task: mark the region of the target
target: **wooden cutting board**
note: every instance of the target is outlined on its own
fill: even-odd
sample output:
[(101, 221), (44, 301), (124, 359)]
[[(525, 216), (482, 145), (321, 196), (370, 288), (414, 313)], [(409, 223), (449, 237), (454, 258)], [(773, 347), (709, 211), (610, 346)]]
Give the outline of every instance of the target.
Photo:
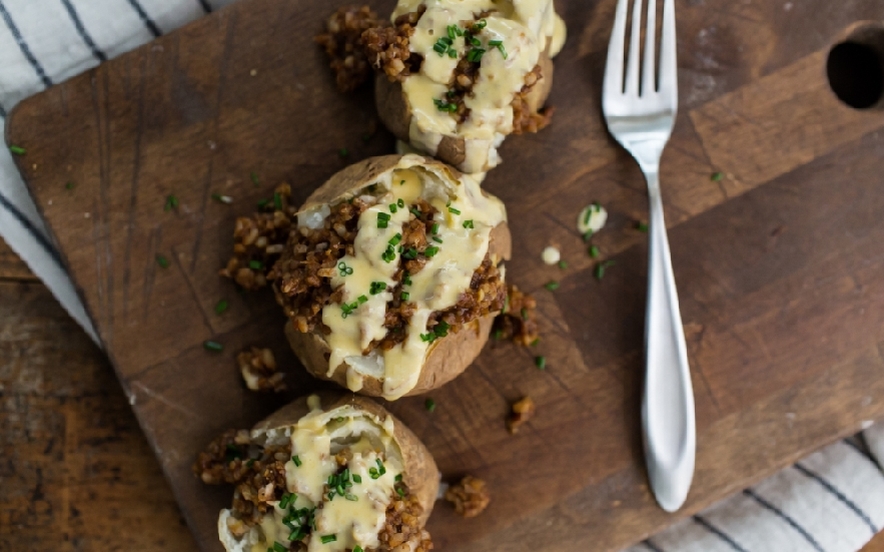
[[(644, 184), (634, 163), (606, 135), (598, 108), (604, 57), (615, 1), (569, 1), (559, 5), (571, 35), (556, 64), (553, 125), (539, 134), (507, 140), (502, 163), (484, 184), (507, 204), (516, 247), (507, 277), (538, 296), (544, 339), (533, 351), (502, 344), (491, 345), (461, 378), (432, 394), (438, 409), (428, 414), (420, 397), (399, 401), (390, 407), (428, 444), (447, 480), (468, 472), (488, 480), (494, 501), (483, 516), (463, 521), (441, 503), (429, 525), (441, 550), (612, 550), (627, 545), (751, 483), (884, 412), (884, 199), (880, 175), (884, 173), (884, 112), (846, 108), (830, 91), (825, 70), (829, 47), (858, 19), (884, 19), (884, 7), (873, 1), (740, 2), (718, 0), (678, 2), (680, 114), (661, 168), (664, 196), (696, 395), (698, 435), (697, 472), (687, 506), (675, 517), (660, 511), (648, 491), (640, 443), (640, 401), (647, 236), (634, 228), (647, 214)], [(338, 1), (244, 0), (21, 103), (8, 119), (7, 142), (27, 148), (17, 162), (46, 218), (136, 413), (204, 550), (216, 550), (216, 512), (230, 500), (230, 489), (204, 487), (189, 472), (194, 456), (214, 435), (229, 427), (248, 427), (289, 399), (319, 387), (297, 364), (282, 338), (283, 317), (269, 293), (241, 294), (216, 274), (226, 259), (234, 217), (248, 213), (282, 181), (292, 183), (298, 200), (350, 161), (391, 151), (393, 140), (376, 125), (369, 92), (349, 98), (338, 94), (312, 37)], [(250, 343), (272, 347), (285, 367), (289, 393), (271, 397), (244, 391), (232, 358)], [(603, 259), (615, 261), (601, 281), (592, 276), (595, 263), (574, 227), (578, 211), (594, 199), (609, 208), (609, 225), (595, 238)], [(503, 425), (510, 403), (526, 394), (536, 400), (538, 413), (515, 437)], [(544, 266), (539, 252), (550, 243), (561, 248), (568, 269)], [(204, 350), (207, 338), (225, 344), (221, 354)], [(169, 193), (180, 198), (178, 210), (163, 211)], [(231, 206), (212, 201), (215, 192), (236, 198)], [(213, 305), (228, 299), (232, 308), (218, 316)], [(547, 356), (547, 370), (534, 367), (534, 354)], [(551, 279), (562, 283), (554, 293), (542, 287)], [(160, 268), (156, 255), (167, 256), (172, 266)], [(392, 1), (372, 2), (384, 14)]]

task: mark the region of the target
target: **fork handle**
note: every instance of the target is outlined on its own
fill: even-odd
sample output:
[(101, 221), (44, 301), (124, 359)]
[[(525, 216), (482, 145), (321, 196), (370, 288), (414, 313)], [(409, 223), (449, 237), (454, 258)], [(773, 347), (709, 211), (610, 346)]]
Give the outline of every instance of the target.
[(696, 445), (694, 400), (685, 341), (664, 218), (658, 172), (646, 171), (648, 183), (650, 208), (649, 227), (649, 255), (645, 347), (646, 376), (642, 408), (643, 438), (650, 484), (659, 505), (668, 512), (675, 512), (684, 503), (693, 477)]

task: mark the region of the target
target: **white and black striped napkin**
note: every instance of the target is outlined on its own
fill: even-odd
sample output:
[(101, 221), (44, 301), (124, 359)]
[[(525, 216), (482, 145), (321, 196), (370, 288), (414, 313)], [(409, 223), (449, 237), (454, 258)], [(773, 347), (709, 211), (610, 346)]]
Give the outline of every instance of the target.
[[(841, 441), (815, 453), (757, 485), (714, 506), (629, 549), (628, 552), (793, 552), (855, 552), (884, 528), (884, 476), (879, 463), (884, 460), (884, 427), (870, 426), (862, 435), (867, 447), (860, 446), (858, 438)], [(233, 0), (0, 0), (0, 124), (4, 125), (7, 112), (22, 99), (137, 46), (228, 3)], [(96, 335), (8, 151), (0, 150), (0, 234), (48, 286), (67, 310), (97, 342)]]

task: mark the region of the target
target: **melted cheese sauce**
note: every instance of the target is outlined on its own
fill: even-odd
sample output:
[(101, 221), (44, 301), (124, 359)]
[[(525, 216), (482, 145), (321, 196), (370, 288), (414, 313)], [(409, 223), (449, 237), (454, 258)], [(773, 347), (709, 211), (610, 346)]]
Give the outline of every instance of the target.
[[(427, 323), (431, 314), (455, 305), (461, 294), (468, 289), (473, 274), (487, 253), (491, 229), (507, 219), (501, 201), (482, 193), (478, 183), (467, 175), (458, 183), (447, 171), (431, 172), (421, 165), (424, 158), (406, 154), (395, 169), (381, 176), (376, 185), (376, 203), (364, 211), (360, 216), (354, 254), (343, 257), (338, 265), (348, 267), (346, 273), (339, 271), (332, 280), (332, 288), (343, 288), (343, 304), (332, 303), (323, 308), (322, 321), (332, 330), (326, 337), (331, 350), (328, 372), (329, 378), (339, 369), (347, 370), (347, 385), (353, 391), (361, 390), (366, 376), (383, 381), (383, 397), (391, 401), (399, 398), (415, 387), (431, 344), (420, 337), (428, 332)], [(417, 274), (411, 275), (412, 284), (404, 287), (416, 309), (408, 325), (405, 341), (389, 350), (364, 353), (373, 341), (382, 339), (388, 332), (384, 324), (387, 302), (391, 300), (396, 283), (393, 278), (401, 262), (398, 246), (394, 246), (395, 258), (388, 263), (383, 256), (411, 216), (408, 208), (419, 198), (428, 202), (439, 212), (434, 220), (439, 224), (438, 237), (442, 242), (428, 241), (439, 250)], [(373, 283), (383, 283), (387, 289), (377, 294), (370, 294)], [(379, 215), (390, 215), (386, 228), (378, 228)], [(400, 201), (406, 206), (391, 213), (390, 205)]]
[[(416, 11), (421, 4), (427, 7), (410, 39), (410, 50), (424, 57), (420, 72), (405, 78), (401, 88), (412, 112), (409, 133), (410, 141), (415, 147), (434, 155), (443, 136), (455, 136), (465, 139), (466, 158), (459, 168), (470, 173), (486, 170), (500, 163), (496, 148), (513, 129), (513, 112), (511, 104), (514, 96), (523, 87), (525, 75), (537, 65), (541, 52), (547, 49), (551, 57), (557, 54), (565, 41), (565, 24), (555, 12), (552, 0), (400, 0), (390, 19)], [(450, 24), (463, 29), (471, 24), (481, 12), (495, 10), (483, 18), (488, 25), (476, 36), (485, 52), (480, 61), (479, 77), (464, 102), (471, 111), (469, 116), (460, 126), (451, 114), (439, 110), (433, 100), (444, 100), (450, 88), (456, 65), (472, 48), (461, 35), (454, 38), (451, 47), (459, 54), (453, 58), (447, 54), (441, 55), (433, 49), (440, 38), (447, 37)], [(496, 47), (489, 45), (490, 41), (501, 41), (507, 56)]]
[[(292, 455), (298, 457), (300, 465), (291, 460), (286, 463), (286, 483), (289, 492), (298, 494), (293, 505), (294, 509), (315, 508), (315, 528), (306, 540), (309, 552), (337, 552), (353, 549), (357, 544), (364, 549), (379, 547), (378, 535), (384, 525), (387, 507), (395, 490), (396, 476), (402, 473), (403, 465), (399, 450), (392, 437), (394, 429), (392, 417), (381, 420), (348, 405), (329, 411), (323, 411), (317, 397), (311, 396), (312, 411), (298, 421), (291, 431)], [(260, 537), (251, 547), (251, 552), (265, 552), (275, 541), (288, 546), (291, 530), (282, 522), (288, 511), (281, 509), (278, 502), (271, 502), (275, 507), (273, 513), (265, 516), (260, 523)], [(353, 455), (348, 465), (351, 475), (358, 475), (347, 490), (352, 499), (336, 495), (330, 501), (323, 491), (329, 477), (338, 471), (335, 454), (347, 447)], [(377, 469), (379, 459), (387, 470), (382, 475), (372, 480), (371, 469)], [(335, 535), (334, 542), (322, 543), (322, 536)]]

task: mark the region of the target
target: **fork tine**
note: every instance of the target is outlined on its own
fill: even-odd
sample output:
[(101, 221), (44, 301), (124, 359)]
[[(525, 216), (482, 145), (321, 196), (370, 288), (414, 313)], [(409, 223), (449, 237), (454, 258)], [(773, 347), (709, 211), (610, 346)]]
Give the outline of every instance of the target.
[(626, 77), (625, 94), (631, 96), (638, 96), (639, 88), (639, 61), (640, 39), (641, 8), (643, 0), (634, 0), (629, 53), (626, 69)]
[(642, 75), (641, 92), (643, 96), (653, 93), (656, 89), (655, 83), (656, 77), (656, 20), (657, 0), (648, 0), (647, 17)]
[(677, 102), (677, 55), (674, 0), (664, 0), (660, 53), (660, 67), (659, 88), (660, 94), (665, 96), (673, 105)]
[(613, 27), (608, 48), (604, 79), (603, 98), (613, 98), (622, 94), (623, 90), (623, 68), (624, 64), (627, 6), (628, 0), (618, 0)]

